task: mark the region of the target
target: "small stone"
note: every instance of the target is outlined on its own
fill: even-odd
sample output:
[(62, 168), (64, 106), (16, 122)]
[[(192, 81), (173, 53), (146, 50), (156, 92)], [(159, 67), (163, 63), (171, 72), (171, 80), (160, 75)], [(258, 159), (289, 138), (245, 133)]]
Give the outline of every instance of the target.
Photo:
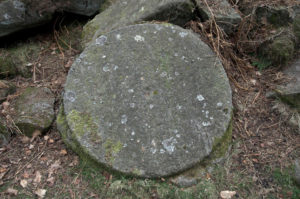
[(42, 132), (49, 128), (53, 121), (55, 116), (53, 107), (54, 105), (55, 97), (51, 91), (47, 88), (29, 88), (25, 89), (23, 93), (19, 96), (13, 104), (15, 108), (16, 114), (13, 118), (14, 122), (23, 133), (28, 136), (32, 136), (35, 131), (39, 131)]

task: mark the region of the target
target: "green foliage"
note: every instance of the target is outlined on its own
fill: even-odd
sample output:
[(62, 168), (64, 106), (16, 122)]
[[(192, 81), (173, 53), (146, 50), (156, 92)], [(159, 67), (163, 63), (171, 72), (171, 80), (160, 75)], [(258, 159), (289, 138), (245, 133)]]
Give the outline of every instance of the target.
[(271, 67), (272, 62), (269, 60), (265, 58), (261, 58), (263, 57), (259, 58), (258, 60), (252, 62), (252, 65), (258, 68), (260, 72), (261, 71), (267, 69), (270, 65)]
[(282, 193), (284, 197), (285, 198), (289, 198), (296, 199), (300, 198), (300, 188), (296, 186), (295, 182), (293, 180), (291, 171), (292, 172), (295, 170), (292, 168), (288, 168), (283, 171), (282, 171), (279, 169), (275, 169), (273, 172), (273, 177), (275, 181), (282, 189)]

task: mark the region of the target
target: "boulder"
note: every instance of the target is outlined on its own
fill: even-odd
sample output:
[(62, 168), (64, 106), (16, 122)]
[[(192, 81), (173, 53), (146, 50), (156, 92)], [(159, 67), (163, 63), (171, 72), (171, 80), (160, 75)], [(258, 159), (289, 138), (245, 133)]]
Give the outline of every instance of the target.
[(52, 14), (54, 13), (54, 9), (52, 9), (52, 5), (50, 0), (37, 1), (37, 0), (5, 0), (0, 2), (0, 37), (5, 36), (17, 31), (30, 28), (44, 24), (48, 22), (52, 19)]
[(190, 0), (153, 0), (149, 1), (143, 0), (121, 0), (116, 2), (99, 14), (92, 20), (84, 26), (83, 32), (83, 36), (82, 46), (87, 46), (93, 39), (93, 41), (97, 38), (102, 34), (110, 31), (124, 26), (143, 22), (144, 21), (151, 21), (155, 20), (160, 21), (167, 21), (167, 22), (182, 26), (192, 19), (195, 6)]
[(234, 9), (232, 7), (226, 0), (206, 0), (207, 4), (202, 0), (196, 0), (196, 3), (198, 8), (200, 12), (200, 14), (203, 20), (207, 20), (212, 19), (213, 15), (215, 19), (217, 24), (223, 29), (225, 33), (230, 34), (234, 32), (234, 31), (241, 21), (241, 17), (239, 13)]
[(57, 8), (69, 12), (86, 16), (91, 16), (95, 14), (100, 11), (100, 8), (103, 3), (108, 0), (67, 0), (55, 0), (53, 1)]
[[(210, 48), (193, 33), (174, 25), (166, 24), (142, 24), (124, 27), (100, 36), (90, 45), (86, 48), (73, 64), (69, 72), (65, 86), (63, 101), (57, 121), (58, 128), (66, 144), (83, 157), (87, 157), (110, 169), (130, 175), (151, 178), (157, 178), (179, 173), (196, 165), (221, 146), (227, 150), (230, 141), (223, 141), (231, 138), (231, 125), (232, 104), (231, 91), (228, 79), (220, 61)], [(216, 152), (216, 158), (221, 153)], [(225, 142), (227, 147), (222, 146)]]
[(33, 63), (39, 55), (41, 48), (40, 44), (38, 43), (32, 43), (28, 42), (30, 43), (24, 43), (16, 45), (16, 46), (4, 49), (0, 49), (0, 77), (15, 77), (16, 75), (20, 75), (26, 78), (32, 77), (32, 71)]
[(6, 100), (6, 97), (10, 94), (14, 93), (16, 90), (16, 86), (13, 84), (9, 82), (4, 80), (0, 80), (0, 103), (1, 103)]
[(47, 130), (50, 126), (55, 118), (54, 109), (55, 96), (53, 94), (48, 88), (32, 88), (30, 87), (25, 89), (25, 90), (17, 99), (14, 103), (13, 106), (16, 112), (13, 118), (15, 123), (21, 131), (23, 133), (28, 136), (32, 136), (33, 132), (36, 130), (43, 132)]
[(4, 118), (0, 116), (0, 147), (4, 146), (4, 145), (8, 144), (11, 138), (11, 134), (8, 130), (6, 126), (6, 123)]
[(291, 81), (288, 83), (284, 85), (280, 86), (275, 90), (279, 96), (282, 100), (283, 101), (294, 107), (299, 111), (300, 111), (300, 59), (297, 59), (294, 63), (284, 69), (283, 72), (285, 74), (291, 78)]

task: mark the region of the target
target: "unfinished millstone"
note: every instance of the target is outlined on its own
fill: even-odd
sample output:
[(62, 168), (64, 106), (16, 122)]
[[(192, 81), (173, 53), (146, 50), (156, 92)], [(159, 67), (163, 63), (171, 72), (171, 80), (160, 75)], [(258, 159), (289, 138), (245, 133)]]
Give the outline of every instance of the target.
[(57, 122), (61, 134), (67, 144), (84, 157), (89, 157), (104, 166), (123, 173), (143, 177), (154, 178), (172, 175), (192, 167), (211, 154), (214, 148), (229, 134), (232, 108), (231, 91), (227, 77), (220, 61), (210, 48), (195, 35), (189, 31), (170, 24), (140, 24), (119, 29), (98, 37), (92, 45), (88, 46), (72, 65), (66, 81), (62, 107)]
[(109, 7), (99, 14), (84, 27), (83, 31), (83, 35), (82, 46), (88, 46), (91, 41), (94, 40), (101, 35), (112, 30), (125, 26), (143, 22), (144, 21), (150, 21), (154, 20), (161, 21), (167, 21), (174, 24), (182, 26), (192, 19), (195, 6), (191, 0), (153, 0), (149, 1), (145, 0), (119, 0), (114, 3)]
[(16, 113), (13, 118), (14, 122), (21, 131), (23, 133), (28, 136), (31, 136), (34, 132), (34, 131), (38, 130), (42, 132), (48, 129), (52, 123), (55, 117), (54, 110), (54, 105), (55, 97), (51, 90), (47, 88), (31, 88), (29, 87), (23, 92), (13, 104), (15, 109)]
[(242, 19), (239, 13), (234, 9), (232, 7), (227, 1), (228, 0), (205, 0), (207, 1), (200, 0), (196, 0), (196, 3), (198, 8), (200, 12), (201, 17), (205, 20), (212, 19), (214, 16), (214, 20), (215, 18), (217, 24), (228, 34), (229, 34), (233, 33), (237, 26), (238, 26)]
[(283, 71), (284, 73), (285, 74), (291, 78), (291, 80), (288, 84), (284, 85), (281, 86), (276, 89), (276, 91), (280, 98), (285, 102), (294, 107), (299, 111), (300, 111), (300, 59), (297, 59), (294, 63), (289, 66)]

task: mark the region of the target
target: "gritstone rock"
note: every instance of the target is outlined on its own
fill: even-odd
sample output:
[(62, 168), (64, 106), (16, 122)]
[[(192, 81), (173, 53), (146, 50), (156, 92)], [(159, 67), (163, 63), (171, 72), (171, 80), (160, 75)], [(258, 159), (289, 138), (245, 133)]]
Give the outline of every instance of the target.
[(123, 26), (139, 23), (146, 21), (158, 20), (159, 21), (167, 21), (174, 24), (182, 26), (186, 24), (193, 16), (193, 12), (195, 8), (194, 4), (189, 0), (142, 0), (121, 0), (116, 2), (99, 14), (84, 27), (83, 32), (83, 39), (82, 46), (86, 46), (94, 39), (98, 37), (102, 34)]
[(293, 79), (287, 84), (279, 87), (276, 91), (280, 98), (285, 102), (294, 107), (299, 111), (300, 111), (300, 59), (298, 59), (292, 64), (286, 68), (283, 72), (291, 78)]
[(180, 27), (168, 24), (141, 24), (126, 27), (110, 32), (95, 39), (95, 42), (85, 49), (72, 66), (68, 74), (62, 106), (57, 121), (58, 127), (65, 142), (78, 153), (85, 157), (89, 157), (104, 166), (123, 173), (136, 176), (154, 178), (172, 175), (192, 167), (209, 155), (215, 146), (219, 145), (224, 136), (228, 136), (232, 109), (231, 91), (227, 77), (220, 61), (210, 48), (193, 33)]
[(31, 136), (36, 129), (42, 132), (48, 129), (52, 123), (55, 117), (54, 112), (54, 105), (55, 97), (49, 88), (27, 88), (18, 98), (14, 104), (14, 109), (15, 107), (16, 114), (13, 119), (15, 123), (21, 131), (23, 133), (28, 136)]
[(227, 34), (231, 34), (239, 24), (240, 23), (242, 19), (238, 12), (234, 9), (232, 7), (226, 0), (206, 0), (207, 4), (202, 0), (195, 0), (201, 15), (204, 20), (210, 19), (214, 16), (217, 23)]

